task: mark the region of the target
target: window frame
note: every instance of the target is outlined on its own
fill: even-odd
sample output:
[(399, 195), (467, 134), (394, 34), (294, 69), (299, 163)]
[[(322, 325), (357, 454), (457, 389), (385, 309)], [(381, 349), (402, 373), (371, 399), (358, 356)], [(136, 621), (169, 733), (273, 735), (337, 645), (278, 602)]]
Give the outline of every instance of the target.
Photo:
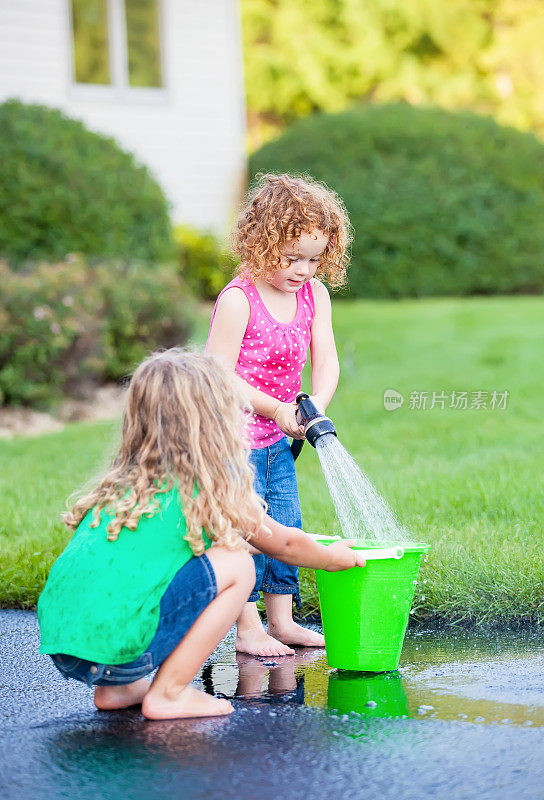
[(163, 86), (158, 87), (134, 87), (129, 83), (128, 42), (125, 9), (125, 0), (105, 0), (107, 8), (108, 40), (108, 50), (110, 65), (110, 85), (77, 82), (75, 78), (75, 60), (72, 9), (72, 0), (66, 0), (68, 51), (68, 94), (76, 100), (91, 100), (115, 102), (121, 101), (132, 103), (152, 103), (163, 104), (169, 100), (169, 82), (167, 69), (166, 46), (165, 4), (163, 0), (157, 0), (160, 66)]

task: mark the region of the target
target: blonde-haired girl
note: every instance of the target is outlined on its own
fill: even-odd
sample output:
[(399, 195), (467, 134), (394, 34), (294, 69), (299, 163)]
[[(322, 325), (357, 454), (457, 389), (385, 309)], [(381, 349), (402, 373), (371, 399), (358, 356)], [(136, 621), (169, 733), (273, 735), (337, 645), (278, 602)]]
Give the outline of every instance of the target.
[[(264, 515), (262, 503), (252, 488), (252, 474), (240, 430), (248, 412), (243, 384), (217, 358), (175, 348), (152, 355), (137, 368), (130, 383), (119, 451), (101, 482), (77, 502), (64, 521), (76, 533), (54, 565), (38, 604), (41, 639), (40, 652), (50, 654), (60, 672), (94, 687), (94, 702), (100, 710), (117, 709), (141, 703), (144, 716), (155, 719), (229, 714), (233, 709), (229, 702), (203, 694), (190, 685), (197, 671), (240, 614), (256, 578), (246, 539), (250, 538), (253, 546), (284, 561), (333, 570), (362, 565), (357, 553), (343, 543), (324, 548), (300, 531), (280, 525)], [(143, 677), (159, 667), (152, 684)]]
[[(246, 382), (254, 413), (248, 425), (256, 492), (266, 501), (270, 516), (282, 524), (300, 527), (302, 523), (294, 462), (286, 436), (302, 439), (305, 433), (297, 421), (295, 399), (301, 385), (301, 374), (310, 346), (312, 371), (312, 392), (315, 405), (324, 412), (334, 393), (340, 376), (332, 326), (329, 294), (321, 278), (334, 288), (344, 285), (351, 231), (347, 214), (339, 197), (325, 186), (307, 177), (265, 174), (250, 193), (236, 225), (233, 250), (242, 258), (237, 277), (220, 293), (212, 316), (207, 351), (223, 355)], [(324, 646), (324, 637), (295, 623), (292, 617), (292, 599), (299, 605), (298, 568), (261, 555), (255, 558), (257, 580), (249, 601), (238, 621), (237, 650), (256, 655), (283, 655), (295, 652), (288, 645)], [(264, 631), (255, 602), (263, 590), (268, 622), (268, 634)]]

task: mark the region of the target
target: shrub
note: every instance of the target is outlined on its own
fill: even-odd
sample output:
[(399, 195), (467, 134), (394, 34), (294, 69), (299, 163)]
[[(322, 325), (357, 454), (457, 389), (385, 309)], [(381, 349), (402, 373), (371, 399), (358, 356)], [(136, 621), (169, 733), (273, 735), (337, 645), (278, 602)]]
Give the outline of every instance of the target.
[(200, 297), (207, 299), (215, 299), (224, 286), (232, 277), (236, 261), (235, 257), (220, 245), (213, 233), (204, 231), (199, 231), (187, 226), (177, 226), (174, 231), (177, 253), (177, 259), (181, 275), (184, 281), (193, 292)]
[(191, 334), (195, 309), (193, 298), (180, 279), (174, 267), (160, 267), (141, 264), (125, 265), (119, 271), (103, 264), (94, 269), (101, 291), (103, 316), (105, 321), (104, 329), (105, 361), (103, 378), (117, 380), (123, 377), (151, 351), (158, 347), (170, 347), (183, 344)]
[(125, 376), (150, 351), (158, 346), (171, 346), (185, 342), (191, 327), (191, 302), (175, 270), (142, 265), (117, 265), (105, 263), (90, 266), (81, 258), (54, 264), (40, 263), (31, 270), (15, 271), (5, 263), (0, 263), (0, 403), (45, 406), (63, 393), (84, 395), (89, 386)]
[(67, 117), (57, 110), (10, 100), (0, 105), (0, 256), (19, 264), (25, 260), (58, 260), (75, 251), (91, 257), (160, 260), (173, 254), (167, 201), (160, 187), (146, 167), (139, 165), (133, 155), (125, 152), (112, 139), (87, 130), (83, 124)]
[(306, 172), (327, 183), (343, 197), (355, 230), (349, 281), (352, 296), (388, 297), (486, 293), (541, 292), (544, 288), (544, 146), (531, 135), (499, 126), (494, 121), (467, 113), (451, 113), (437, 109), (419, 109), (403, 104), (358, 107), (337, 115), (317, 115), (294, 123), (280, 138), (265, 145), (250, 158), (250, 175), (259, 171)]

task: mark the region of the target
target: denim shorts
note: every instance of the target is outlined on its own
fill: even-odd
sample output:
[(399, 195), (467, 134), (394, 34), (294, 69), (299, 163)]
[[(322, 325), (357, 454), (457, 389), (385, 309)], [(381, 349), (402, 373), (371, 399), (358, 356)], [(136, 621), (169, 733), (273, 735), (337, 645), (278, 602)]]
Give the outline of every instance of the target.
[[(264, 499), (268, 506), (268, 514), (276, 521), (287, 526), (300, 528), (302, 524), (300, 502), (294, 461), (287, 437), (282, 437), (279, 441), (267, 447), (251, 451), (250, 461), (255, 471), (254, 487), (258, 495)], [(301, 607), (298, 576), (298, 567), (286, 564), (264, 554), (254, 555), (256, 575), (255, 587), (248, 600), (254, 602), (259, 599), (259, 591), (275, 594), (291, 594), (298, 608)]]
[(58, 654), (51, 655), (54, 664), (65, 678), (73, 678), (83, 682), (90, 686), (101, 686), (127, 684), (135, 681), (145, 676), (161, 665), (182, 640), (196, 620), (217, 595), (217, 587), (214, 569), (204, 553), (201, 557), (193, 557), (177, 572), (161, 599), (159, 624), (154, 636), (145, 652), (133, 661), (122, 664), (102, 664), (78, 658), (72, 655)]

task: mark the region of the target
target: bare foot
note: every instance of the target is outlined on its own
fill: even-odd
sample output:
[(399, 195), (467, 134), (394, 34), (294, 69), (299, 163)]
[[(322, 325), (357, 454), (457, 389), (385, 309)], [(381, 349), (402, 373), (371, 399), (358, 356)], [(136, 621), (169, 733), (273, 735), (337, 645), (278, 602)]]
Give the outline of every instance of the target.
[(256, 656), (273, 656), (294, 655), (294, 650), (266, 633), (261, 624), (260, 628), (253, 628), (238, 632), (235, 642), (235, 651)]
[(113, 710), (130, 707), (134, 705), (141, 704), (151, 685), (146, 679), (141, 679), (131, 683), (123, 685), (101, 686), (95, 687), (94, 696), (94, 702), (96, 707), (101, 710)]
[(299, 625), (292, 620), (290, 620), (280, 626), (274, 627), (270, 622), (268, 625), (268, 630), (271, 636), (285, 644), (308, 647), (325, 647), (325, 641), (323, 635)]
[(170, 698), (162, 692), (150, 690), (147, 694), (142, 705), (142, 714), (149, 719), (169, 719), (228, 715), (234, 711), (232, 704), (227, 700), (219, 699), (198, 690), (189, 685)]

